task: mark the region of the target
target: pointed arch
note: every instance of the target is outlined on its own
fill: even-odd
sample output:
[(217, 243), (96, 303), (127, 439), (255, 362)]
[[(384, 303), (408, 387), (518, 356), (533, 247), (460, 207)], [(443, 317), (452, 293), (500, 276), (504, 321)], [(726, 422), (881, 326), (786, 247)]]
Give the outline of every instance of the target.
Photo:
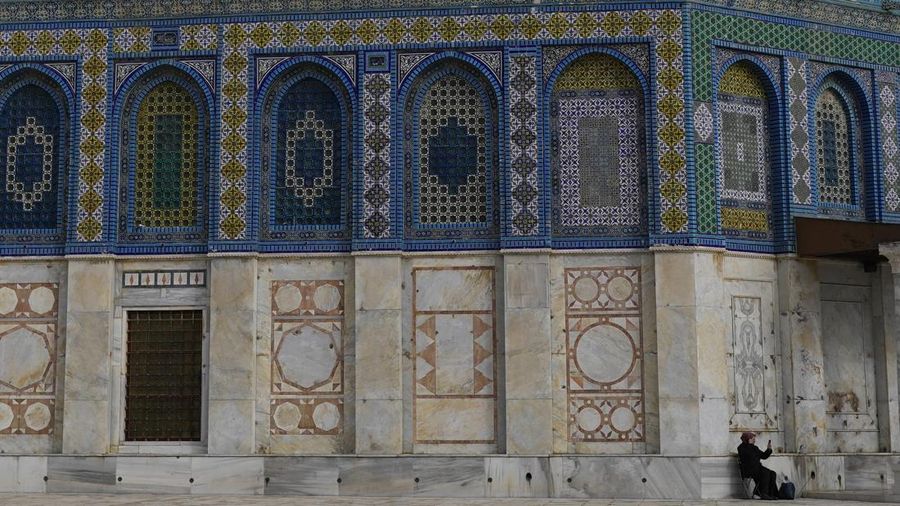
[(410, 74), (401, 91), (401, 101), (403, 105), (404, 227), (406, 240), (460, 239), (469, 241), (457, 243), (459, 247), (492, 247), (499, 237), (499, 101), (495, 83), (468, 57), (445, 56), (426, 60)]
[(779, 96), (774, 76), (770, 74), (767, 67), (751, 55), (740, 55), (727, 62), (717, 84), (715, 92), (716, 124), (716, 151), (721, 227), (727, 243), (737, 240), (755, 240), (774, 241), (784, 238), (786, 205), (779, 197), (783, 192), (785, 172), (780, 149)]
[[(117, 101), (119, 146), (118, 195), (116, 232), (119, 244), (156, 242), (196, 244), (190, 251), (205, 248), (208, 226), (208, 195), (211, 153), (210, 140), (210, 117), (213, 106), (209, 90), (185, 65), (174, 63), (149, 66), (130, 78), (123, 87)], [(223, 194), (222, 199), (240, 197)]]
[(13, 67), (0, 74), (0, 147), (6, 155), (3, 167), (3, 182), (0, 187), (0, 242), (6, 243), (19, 242), (24, 237), (31, 243), (46, 245), (64, 243), (67, 218), (67, 170), (71, 162), (71, 123), (73, 100), (68, 86), (59, 80), (57, 75), (41, 66), (26, 64)]
[(876, 179), (868, 174), (874, 164), (867, 141), (871, 136), (869, 107), (862, 87), (851, 75), (838, 69), (820, 77), (813, 99), (813, 105), (810, 112), (813, 128), (811, 134), (813, 159), (815, 170), (815, 192), (819, 213), (848, 218), (875, 218), (879, 204), (876, 199), (866, 199), (867, 190), (876, 191)]
[(552, 206), (551, 224), (555, 244), (570, 238), (595, 239), (601, 236), (606, 243), (636, 246), (646, 244), (648, 229), (648, 152), (647, 143), (648, 117), (645, 107), (649, 90), (643, 75), (635, 64), (614, 50), (598, 49), (576, 53), (560, 64), (548, 82), (549, 97), (550, 163)]
[(349, 245), (351, 230), (351, 212), (349, 195), (352, 195), (353, 133), (355, 101), (346, 77), (332, 64), (317, 58), (299, 57), (282, 63), (268, 75), (260, 91), (259, 151), (260, 211), (260, 240), (265, 241), (315, 241), (316, 245), (306, 244), (307, 249), (325, 250), (346, 249)]

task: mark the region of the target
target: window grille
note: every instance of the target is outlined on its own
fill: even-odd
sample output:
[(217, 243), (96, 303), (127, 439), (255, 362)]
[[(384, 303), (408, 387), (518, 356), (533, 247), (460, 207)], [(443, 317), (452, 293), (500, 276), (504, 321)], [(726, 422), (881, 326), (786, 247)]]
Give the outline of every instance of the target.
[(125, 421), (125, 441), (201, 441), (203, 316), (200, 310), (181, 311), (129, 311), (127, 319), (127, 358)]

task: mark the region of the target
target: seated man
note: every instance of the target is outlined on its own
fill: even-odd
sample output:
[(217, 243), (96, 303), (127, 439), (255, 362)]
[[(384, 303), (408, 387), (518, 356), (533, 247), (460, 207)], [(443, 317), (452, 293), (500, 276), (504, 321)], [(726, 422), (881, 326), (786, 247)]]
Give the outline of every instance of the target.
[(741, 478), (752, 478), (756, 484), (756, 494), (767, 500), (778, 500), (778, 494), (775, 472), (762, 466), (761, 461), (766, 459), (773, 453), (770, 439), (765, 453), (756, 446), (756, 434), (752, 432), (744, 432), (741, 436), (742, 443), (738, 447)]

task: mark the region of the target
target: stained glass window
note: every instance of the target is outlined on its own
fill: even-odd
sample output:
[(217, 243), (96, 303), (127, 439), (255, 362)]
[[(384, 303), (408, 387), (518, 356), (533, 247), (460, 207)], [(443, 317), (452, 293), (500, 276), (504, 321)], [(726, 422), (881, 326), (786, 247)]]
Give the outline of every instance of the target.
[(206, 98), (200, 86), (187, 74), (175, 68), (160, 68), (143, 76), (127, 91), (121, 106), (121, 129), (118, 236), (120, 241), (129, 242), (201, 243), (206, 240), (206, 191), (208, 183), (209, 131), (209, 113)]
[(135, 225), (139, 227), (189, 227), (196, 224), (197, 210), (197, 147), (200, 142), (197, 105), (187, 91), (175, 83), (166, 81), (151, 90), (141, 103), (137, 118), (135, 193)]
[(344, 152), (344, 141), (342, 131), (342, 105), (335, 93), (324, 82), (310, 77), (294, 83), (280, 101), (277, 116), (278, 138), (276, 152), (274, 219), (276, 225), (340, 225), (342, 216), (342, 183), (347, 156)]
[(488, 85), (472, 70), (456, 63), (433, 69), (418, 78), (410, 94), (405, 115), (406, 140), (404, 149), (407, 166), (407, 189), (411, 198), (406, 220), (408, 233), (410, 224), (414, 222), (419, 230), (411, 234), (415, 237), (447, 237), (447, 229), (477, 227), (481, 229), (480, 238), (496, 234), (497, 214), (493, 205), (497, 193), (496, 173), (498, 162), (497, 104)]
[(22, 78), (3, 95), (0, 113), (0, 144), (6, 155), (3, 183), (0, 187), (0, 229), (59, 229), (64, 193), (62, 174), (67, 158), (66, 108), (60, 97), (30, 78)]
[(759, 239), (771, 238), (771, 193), (770, 189), (771, 171), (769, 97), (761, 72), (755, 65), (747, 61), (741, 61), (730, 66), (719, 81), (718, 100), (718, 123), (719, 139), (718, 154), (721, 173), (721, 206), (722, 226), (726, 234)]
[(350, 213), (349, 196), (353, 192), (351, 179), (353, 118), (351, 98), (346, 86), (331, 70), (316, 64), (304, 63), (288, 71), (269, 86), (262, 110), (261, 135), (261, 203), (260, 208), (261, 236), (263, 240), (295, 241), (336, 240), (347, 241), (350, 237)]
[(861, 176), (861, 153), (853, 151), (861, 148), (860, 129), (854, 124), (851, 106), (839, 92), (839, 88), (829, 86), (822, 90), (816, 102), (815, 113), (816, 155), (818, 171), (819, 199), (821, 203), (851, 205), (856, 203), (856, 184), (854, 179)]
[(575, 236), (618, 236), (639, 234), (646, 231), (646, 175), (644, 105), (641, 85), (633, 71), (621, 61), (607, 54), (589, 54), (574, 61), (558, 77), (553, 88), (551, 100), (551, 157), (554, 206), (552, 215), (554, 235)]

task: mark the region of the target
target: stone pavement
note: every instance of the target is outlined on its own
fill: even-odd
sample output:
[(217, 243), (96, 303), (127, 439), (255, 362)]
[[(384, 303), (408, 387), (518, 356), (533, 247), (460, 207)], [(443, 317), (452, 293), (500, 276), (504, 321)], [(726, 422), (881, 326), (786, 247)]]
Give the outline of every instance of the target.
[[(671, 501), (653, 501), (598, 499), (589, 500), (569, 499), (452, 499), (430, 498), (342, 497), (321, 496), (315, 497), (291, 496), (225, 496), (203, 495), (93, 494), (0, 494), (0, 506), (117, 506), (150, 505), (183, 506), (333, 506), (487, 506), (491, 505), (526, 506), (635, 506), (639, 505), (658, 506), (694, 505), (703, 506), (750, 504), (762, 504), (757, 501), (725, 500)], [(800, 499), (789, 504), (824, 506), (886, 504), (881, 503), (807, 499)]]

